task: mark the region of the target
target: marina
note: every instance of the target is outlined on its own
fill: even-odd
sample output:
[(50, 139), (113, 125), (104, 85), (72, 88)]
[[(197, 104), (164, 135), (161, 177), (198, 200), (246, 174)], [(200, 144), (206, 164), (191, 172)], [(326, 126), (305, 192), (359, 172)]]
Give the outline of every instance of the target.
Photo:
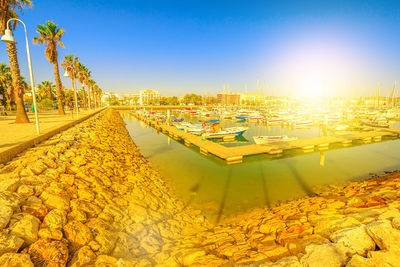
[[(376, 128), (372, 131), (338, 135), (324, 136), (286, 141), (280, 141), (271, 143), (246, 145), (242, 146), (228, 147), (219, 144), (205, 139), (201, 136), (198, 136), (183, 130), (180, 130), (176, 127), (163, 123), (159, 120), (144, 116), (137, 112), (133, 112), (132, 115), (141, 120), (147, 124), (177, 140), (182, 140), (186, 146), (194, 145), (198, 147), (200, 152), (205, 155), (210, 154), (214, 155), (226, 161), (227, 164), (241, 163), (244, 156), (248, 156), (260, 154), (276, 155), (280, 155), (286, 150), (300, 149), (306, 153), (329, 149), (331, 145), (341, 144), (344, 149), (356, 142), (360, 142), (363, 144), (368, 144), (372, 142), (380, 142), (386, 139), (384, 137), (395, 138), (399, 137), (400, 129)], [(230, 136), (227, 136), (228, 141)]]

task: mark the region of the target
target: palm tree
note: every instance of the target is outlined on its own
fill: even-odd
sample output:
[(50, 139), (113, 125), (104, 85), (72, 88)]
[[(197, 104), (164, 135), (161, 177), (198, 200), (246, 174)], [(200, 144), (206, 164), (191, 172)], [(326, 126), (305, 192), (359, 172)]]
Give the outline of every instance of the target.
[(88, 73), (88, 69), (84, 64), (80, 63), (79, 62), (78, 76), (78, 80), (79, 82), (82, 86), (82, 96), (84, 104), (84, 107), (87, 108), (87, 102), (85, 90), (85, 83), (86, 85), (88, 78), (89, 80)]
[(52, 82), (48, 81), (42, 81), (41, 84), (38, 85), (38, 95), (40, 95), (41, 99), (45, 98), (46, 97), (51, 100), (54, 100), (55, 97), (56, 87)]
[(10, 104), (10, 108), (15, 102), (15, 100), (13, 92), (12, 82), (11, 73), (10, 69), (6, 63), (0, 63), (0, 95), (1, 93), (4, 97), (2, 103), (5, 107), (7, 100)]
[(61, 65), (64, 69), (64, 71), (69, 74), (68, 75), (72, 81), (72, 84), (74, 92), (75, 111), (78, 112), (78, 102), (76, 88), (75, 79), (76, 79), (78, 75), (79, 63), (79, 59), (73, 55), (66, 55), (64, 59), (61, 64)]
[[(12, 43), (7, 43), (7, 51), (10, 64), (11, 73), (15, 99), (17, 109), (16, 114), (16, 118), (15, 123), (29, 123), (29, 119), (27, 115), (25, 110), (23, 97), (24, 95), (24, 87), (21, 78), (19, 64), (18, 62), (16, 45)], [(7, 21), (11, 18), (18, 18), (17, 11), (21, 11), (28, 6), (32, 6), (32, 0), (0, 0), (0, 35), (4, 35), (4, 32), (7, 27)], [(12, 29), (15, 29), (17, 23), (14, 23)]]
[(56, 28), (59, 26), (57, 25), (50, 21), (46, 21), (47, 24), (37, 25), (37, 32), (41, 37), (34, 37), (32, 42), (42, 44), (46, 46), (45, 53), (46, 57), (49, 61), (53, 65), (56, 85), (57, 94), (58, 110), (58, 115), (66, 115), (64, 110), (62, 96), (63, 98), (62, 89), (62, 85), (59, 72), (58, 57), (57, 46), (65, 48), (64, 44), (61, 41), (62, 36), (64, 33), (64, 28)]
[[(95, 81), (93, 79), (89, 79), (88, 81), (89, 95), (89, 102), (94, 104), (92, 105), (95, 107), (94, 89)], [(91, 100), (92, 96), (93, 98), (93, 102)]]

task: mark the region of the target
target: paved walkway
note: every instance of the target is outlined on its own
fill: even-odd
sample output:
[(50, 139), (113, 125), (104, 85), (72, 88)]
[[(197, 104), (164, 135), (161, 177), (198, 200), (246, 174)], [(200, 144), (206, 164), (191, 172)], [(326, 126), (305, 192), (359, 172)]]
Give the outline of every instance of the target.
[[(14, 123), (16, 115), (12, 113), (7, 116), (0, 116), (0, 152), (8, 149), (23, 142), (28, 138), (38, 136), (36, 132), (34, 113), (30, 112), (28, 114), (31, 123), (16, 124)], [(73, 121), (77, 119), (77, 116), (70, 111), (67, 112), (65, 116), (57, 115), (57, 110), (51, 111), (39, 112), (39, 122), (40, 130), (41, 134), (47, 131), (61, 126), (65, 124)], [(90, 111), (80, 110), (78, 118), (81, 118), (91, 113)]]

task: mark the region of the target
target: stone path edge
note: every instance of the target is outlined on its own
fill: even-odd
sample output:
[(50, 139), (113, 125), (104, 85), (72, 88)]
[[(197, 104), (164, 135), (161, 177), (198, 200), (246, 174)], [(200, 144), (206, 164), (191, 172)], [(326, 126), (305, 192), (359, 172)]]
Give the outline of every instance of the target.
[(32, 136), (22, 139), (22, 143), (20, 143), (0, 152), (0, 164), (3, 164), (11, 160), (19, 154), (25, 150), (38, 144), (61, 132), (66, 130), (78, 124), (99, 113), (107, 109), (108, 108), (103, 108), (90, 114), (71, 122), (69, 122), (63, 125), (54, 127), (43, 131), (39, 136)]

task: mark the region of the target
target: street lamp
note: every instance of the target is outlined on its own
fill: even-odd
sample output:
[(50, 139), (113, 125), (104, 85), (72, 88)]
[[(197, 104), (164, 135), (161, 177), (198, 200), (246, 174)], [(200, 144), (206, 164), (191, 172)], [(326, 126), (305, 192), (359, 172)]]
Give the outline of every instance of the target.
[(5, 30), (5, 34), (2, 36), (1, 41), (3, 41), (7, 43), (16, 44), (17, 42), (14, 37), (12, 32), (10, 29), (10, 22), (14, 20), (15, 21), (19, 21), (24, 26), (26, 41), (26, 45), (27, 55), (29, 70), (31, 86), (33, 101), (35, 111), (35, 115), (36, 127), (37, 134), (40, 134), (39, 121), (38, 116), (38, 112), (36, 100), (36, 96), (34, 83), (32, 66), (31, 62), (30, 49), (28, 39), (26, 26), (23, 21), (20, 20), (15, 18), (12, 18), (7, 21), (7, 29)]

